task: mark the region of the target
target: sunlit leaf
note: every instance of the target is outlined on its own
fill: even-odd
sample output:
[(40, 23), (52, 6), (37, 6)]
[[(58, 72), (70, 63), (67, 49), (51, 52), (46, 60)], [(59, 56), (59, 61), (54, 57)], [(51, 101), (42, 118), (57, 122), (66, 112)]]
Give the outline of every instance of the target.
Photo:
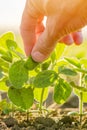
[(0, 78), (1, 80), (4, 76), (3, 71), (0, 67)]
[(7, 92), (8, 90), (8, 88), (4, 81), (0, 81), (0, 91)]
[(84, 79), (87, 86), (87, 75), (85, 75)]
[(9, 78), (12, 84), (15, 88), (19, 89), (23, 87), (24, 83), (26, 83), (28, 79), (28, 72), (26, 68), (24, 67), (24, 63), (26, 63), (22, 60), (20, 60), (12, 64), (9, 70)]
[(81, 65), (78, 59), (74, 58), (69, 58), (65, 57), (65, 60), (69, 62), (71, 64), (76, 67), (81, 68)]
[[(83, 92), (82, 93), (82, 99), (83, 103), (87, 103), (87, 91)], [(74, 89), (74, 93), (79, 97), (80, 97), (80, 93), (81, 91), (77, 89)]]
[[(35, 88), (34, 91), (34, 95), (35, 101), (36, 99), (39, 103), (41, 99), (41, 93), (42, 95), (43, 88)], [(45, 101), (47, 99), (48, 95), (48, 88), (44, 88), (43, 97), (43, 101)]]
[(77, 85), (72, 81), (71, 83), (70, 81), (70, 84), (73, 88), (78, 89), (78, 90), (83, 92), (87, 92), (87, 88), (86, 87), (82, 87)]
[(1, 58), (0, 59), (0, 66), (3, 67), (9, 68), (9, 63), (4, 60)]
[(4, 60), (10, 62), (12, 62), (12, 55), (10, 51), (4, 51), (6, 50), (0, 47), (0, 57)]
[(51, 60), (49, 60), (41, 64), (41, 67), (42, 71), (45, 70), (47, 70), (51, 63)]
[(32, 58), (33, 57), (29, 56), (25, 63), (25, 67), (29, 70), (31, 70), (35, 69), (35, 67), (40, 63), (35, 62)]
[(14, 104), (19, 107), (21, 107), (21, 108), (26, 110), (30, 108), (33, 104), (34, 99), (33, 90), (30, 88), (26, 88), (18, 89), (12, 88), (10, 87), (8, 91), (8, 94), (9, 98), (13, 104)]
[(9, 50), (15, 50), (17, 47), (17, 43), (15, 41), (11, 40), (7, 40), (6, 43), (7, 46)]
[(37, 74), (37, 76), (35, 78), (33, 83), (34, 87), (41, 88), (48, 87), (53, 84), (55, 80), (56, 80), (58, 75), (57, 74), (55, 71), (50, 70), (47, 70), (43, 71)]
[(54, 101), (58, 104), (63, 104), (65, 101), (66, 103), (66, 101), (69, 97), (71, 95), (72, 89), (70, 85), (68, 83), (61, 79), (60, 78), (54, 89)]
[(8, 32), (4, 34), (0, 37), (0, 46), (4, 48), (5, 49), (7, 49), (6, 41), (9, 39), (10, 40), (14, 40), (14, 34), (12, 32)]
[(81, 65), (85, 68), (87, 68), (87, 59), (85, 58), (84, 58), (80, 60)]
[(56, 49), (56, 58), (57, 60), (61, 58), (64, 52), (66, 45), (64, 44), (57, 44)]
[(63, 67), (65, 66), (60, 66), (58, 69), (59, 74), (62, 74), (70, 76), (76, 76), (77, 74), (78, 73), (74, 70), (69, 68)]
[(52, 63), (54, 63), (56, 59), (56, 51), (54, 50), (51, 55), (51, 57), (50, 55)]

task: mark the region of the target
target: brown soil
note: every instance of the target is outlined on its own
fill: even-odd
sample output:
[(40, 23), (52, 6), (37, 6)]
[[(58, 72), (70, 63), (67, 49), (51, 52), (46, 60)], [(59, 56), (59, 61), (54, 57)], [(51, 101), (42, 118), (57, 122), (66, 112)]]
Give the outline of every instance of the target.
[[(48, 114), (48, 116), (42, 116), (38, 113), (37, 115), (36, 113), (32, 114), (30, 112), (28, 119), (27, 118), (27, 114), (22, 112), (22, 113), (16, 112), (15, 111), (14, 116), (6, 115), (1, 114), (0, 121), (0, 130), (87, 130), (87, 116), (82, 117), (82, 125), (80, 122), (79, 116), (69, 116), (66, 114), (70, 111), (73, 111), (72, 109), (60, 109), (57, 111), (53, 111)], [(76, 109), (74, 109), (74, 111), (76, 111), (78, 110)]]

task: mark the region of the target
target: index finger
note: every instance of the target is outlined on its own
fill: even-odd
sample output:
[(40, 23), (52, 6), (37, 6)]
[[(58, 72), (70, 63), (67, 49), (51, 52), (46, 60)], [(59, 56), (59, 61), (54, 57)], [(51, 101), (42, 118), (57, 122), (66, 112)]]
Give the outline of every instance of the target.
[(30, 15), (29, 10), (29, 9), (27, 1), (23, 12), (21, 23), (20, 29), (22, 38), (23, 39), (24, 47), (26, 55), (30, 55), (32, 49), (34, 45), (36, 40), (35, 31), (37, 20), (37, 18), (31, 16), (33, 15)]

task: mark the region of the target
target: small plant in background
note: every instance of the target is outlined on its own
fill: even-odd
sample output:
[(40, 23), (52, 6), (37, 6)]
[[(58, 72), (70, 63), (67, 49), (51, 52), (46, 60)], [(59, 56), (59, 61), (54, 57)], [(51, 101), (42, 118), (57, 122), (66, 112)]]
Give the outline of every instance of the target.
[[(73, 76), (79, 75), (79, 78), (77, 79), (77, 83), (74, 81), (73, 80), (72, 76), (70, 81), (66, 81), (72, 86), (74, 94), (76, 94), (78, 96), (79, 100), (79, 109), (80, 121), (81, 124), (82, 120), (82, 116), (86, 113), (83, 112), (83, 103), (87, 103), (87, 59), (81, 58), (83, 59), (70, 58), (66, 58), (68, 57), (64, 58), (65, 62), (63, 66), (63, 63), (59, 68), (59, 72), (63, 74), (63, 75), (70, 76), (70, 75)], [(68, 65), (68, 69), (67, 67)]]

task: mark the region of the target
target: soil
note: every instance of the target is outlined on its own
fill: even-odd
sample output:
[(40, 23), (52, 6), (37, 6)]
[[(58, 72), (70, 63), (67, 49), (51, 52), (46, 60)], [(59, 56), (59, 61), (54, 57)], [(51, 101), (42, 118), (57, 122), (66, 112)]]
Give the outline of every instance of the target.
[[(82, 119), (82, 123), (80, 123), (80, 121), (79, 116), (74, 115), (72, 116), (68, 116), (67, 113), (71, 111), (76, 111), (79, 109), (70, 109), (72, 108), (65, 109), (65, 108), (63, 109), (59, 108), (58, 110), (52, 111), (47, 115), (42, 115), (38, 113), (30, 113), (29, 115), (25, 113), (24, 112), (20, 113), (22, 112), (15, 112), (13, 116), (11, 115), (4, 115), (2, 112), (0, 119), (0, 130), (87, 130), (87, 115), (83, 116)], [(27, 115), (28, 115), (28, 119), (27, 120)]]

